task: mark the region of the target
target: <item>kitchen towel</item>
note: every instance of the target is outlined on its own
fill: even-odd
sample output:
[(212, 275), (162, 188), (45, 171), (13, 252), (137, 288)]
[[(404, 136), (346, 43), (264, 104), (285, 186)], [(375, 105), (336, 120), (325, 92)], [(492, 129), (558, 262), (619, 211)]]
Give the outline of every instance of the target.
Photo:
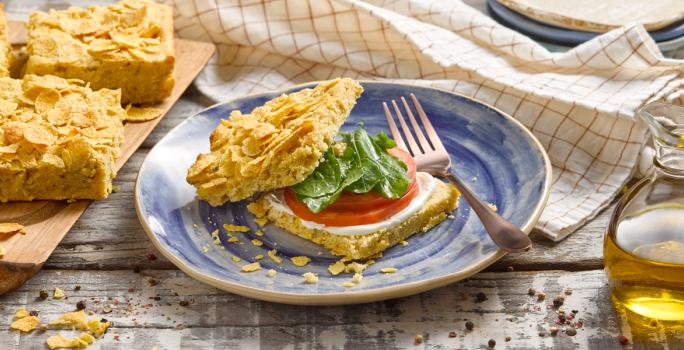
[(225, 101), (248, 94), (284, 88), (295, 84), (344, 76), (353, 78), (401, 82), (444, 89), (472, 97), (494, 106), (518, 119), (536, 135), (548, 152), (553, 166), (552, 191), (536, 228), (555, 241), (564, 238), (610, 203), (636, 171), (648, 137), (646, 128), (636, 115), (637, 109), (649, 100), (664, 99), (679, 103), (682, 90), (684, 61), (665, 58), (642, 26), (636, 23), (611, 31), (564, 53), (552, 53), (531, 39), (504, 27), (482, 13), (458, 0), (366, 0), (276, 0), (272, 1), (186, 0), (162, 0), (175, 8), (176, 33), (178, 37), (215, 42), (218, 53), (195, 82), (199, 90), (216, 101)]

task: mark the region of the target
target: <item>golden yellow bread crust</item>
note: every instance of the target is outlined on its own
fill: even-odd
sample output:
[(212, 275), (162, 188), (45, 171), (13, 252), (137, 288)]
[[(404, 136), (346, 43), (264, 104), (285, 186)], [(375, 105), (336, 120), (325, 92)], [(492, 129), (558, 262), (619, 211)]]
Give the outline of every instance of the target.
[(215, 206), (231, 201), (237, 201), (250, 197), (256, 193), (294, 185), (302, 181), (315, 170), (321, 157), (327, 150), (362, 92), (362, 86), (347, 77), (319, 83), (315, 88), (282, 95), (253, 110), (248, 114), (243, 114), (239, 111), (232, 111), (229, 119), (223, 120), (210, 136), (211, 153), (200, 154), (194, 164), (188, 169), (187, 181), (197, 188), (198, 196)]
[(26, 73), (41, 75), (49, 74), (63, 77), (80, 79), (89, 82), (94, 90), (103, 88), (122, 89), (122, 103), (144, 103), (161, 101), (170, 95), (175, 83), (174, 75), (173, 18), (172, 9), (168, 6), (142, 0), (124, 0), (107, 6), (72, 7), (65, 10), (52, 10), (48, 13), (40, 12), (32, 13), (27, 24), (29, 32), (27, 51), (29, 56), (25, 69)]
[(264, 215), (276, 225), (291, 233), (309, 240), (321, 245), (336, 255), (351, 259), (368, 259), (406, 239), (415, 233), (427, 231), (445, 219), (457, 206), (459, 192), (454, 186), (437, 180), (436, 188), (428, 201), (418, 212), (397, 226), (363, 235), (344, 236), (332, 234), (323, 230), (306, 228), (299, 218), (273, 208), (265, 196), (257, 200), (256, 206), (263, 210)]
[(27, 75), (21, 80), (0, 77), (0, 202), (41, 199), (94, 199), (105, 198), (111, 191), (111, 180), (115, 176), (114, 161), (119, 155), (119, 147), (123, 140), (123, 123), (125, 112), (120, 104), (120, 91), (104, 89), (93, 92), (83, 81), (66, 80), (58, 77)]
[(11, 65), (14, 59), (11, 45), (9, 41), (9, 36), (8, 25), (4, 11), (4, 4), (0, 4), (0, 77), (7, 77), (10, 75), (10, 71)]

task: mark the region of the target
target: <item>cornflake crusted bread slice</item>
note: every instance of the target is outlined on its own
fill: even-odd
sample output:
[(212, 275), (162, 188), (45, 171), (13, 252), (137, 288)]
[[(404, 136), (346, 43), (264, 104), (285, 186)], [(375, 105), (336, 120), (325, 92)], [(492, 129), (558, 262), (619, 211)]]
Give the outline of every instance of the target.
[(122, 103), (144, 103), (161, 101), (170, 95), (175, 83), (174, 72), (175, 54), (174, 54), (172, 9), (167, 6), (144, 0), (124, 0), (107, 6), (72, 7), (65, 10), (52, 10), (48, 13), (38, 12), (32, 13), (27, 24), (29, 32), (27, 51), (29, 56), (25, 69), (26, 73), (42, 75), (50, 74), (68, 78), (75, 78), (90, 82), (93, 89), (109, 88), (113, 89), (122, 88)]
[(456, 208), (459, 191), (452, 185), (436, 180), (436, 186), (432, 195), (424, 206), (419, 211), (397, 226), (362, 235), (345, 236), (337, 235), (318, 229), (311, 229), (303, 226), (299, 218), (273, 208), (264, 195), (256, 201), (256, 205), (265, 208), (265, 214), (273, 223), (291, 233), (312, 241), (323, 246), (336, 255), (351, 259), (368, 259), (408, 238), (412, 235), (419, 232), (425, 232), (445, 219), (448, 214)]
[(222, 121), (210, 137), (211, 153), (199, 155), (188, 171), (187, 181), (197, 188), (198, 196), (216, 207), (228, 201), (238, 201), (249, 197), (258, 192), (290, 186), (302, 181), (317, 168), (320, 159), (327, 150), (362, 92), (362, 86), (347, 77), (324, 82), (312, 89), (305, 89), (278, 97), (246, 114), (236, 111), (231, 112), (230, 118)]
[(11, 45), (9, 41), (8, 26), (4, 11), (4, 4), (0, 4), (0, 77), (8, 77), (10, 74), (10, 69), (13, 62), (14, 58)]
[(123, 121), (125, 113), (120, 104), (120, 91), (104, 89), (94, 92), (81, 81), (64, 79), (52, 76), (27, 75), (21, 80), (0, 77), (0, 202), (41, 199), (97, 199), (106, 198), (112, 189), (111, 181), (115, 175), (114, 162), (119, 155), (119, 148), (123, 140)]

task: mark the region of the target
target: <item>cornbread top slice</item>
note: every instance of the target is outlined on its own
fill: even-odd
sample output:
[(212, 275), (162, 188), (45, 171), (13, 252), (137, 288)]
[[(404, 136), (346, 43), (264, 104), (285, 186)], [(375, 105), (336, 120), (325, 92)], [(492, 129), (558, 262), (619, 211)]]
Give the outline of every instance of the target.
[(90, 6), (86, 8), (72, 7), (65, 10), (51, 10), (47, 13), (41, 12), (33, 12), (28, 20), (29, 36), (27, 48), (30, 64), (67, 64), (85, 66), (91, 66), (103, 61), (143, 61), (150, 62), (163, 61), (174, 57), (172, 10), (167, 6), (143, 0), (125, 0), (106, 6)]
[(356, 81), (346, 78), (340, 78), (323, 82), (314, 88), (280, 96), (246, 114), (236, 111), (231, 112), (230, 118), (222, 121), (210, 137), (211, 153), (199, 155), (188, 171), (187, 181), (196, 187), (199, 197), (216, 206), (229, 201), (238, 201), (249, 197), (256, 193), (293, 185), (302, 181), (313, 172), (349, 114), (363, 90)]
[(21, 80), (0, 77), (0, 171), (23, 171), (27, 169), (38, 169), (42, 167), (79, 170), (92, 150), (105, 154), (109, 160), (119, 156), (119, 146), (123, 140), (123, 123), (126, 114), (120, 104), (120, 91), (103, 89), (93, 92), (83, 81), (67, 80), (52, 76), (27, 75)]
[(11, 45), (9, 41), (8, 26), (4, 11), (4, 4), (0, 4), (0, 77), (5, 77), (9, 76), (10, 72), (10, 67), (13, 57), (12, 49)]

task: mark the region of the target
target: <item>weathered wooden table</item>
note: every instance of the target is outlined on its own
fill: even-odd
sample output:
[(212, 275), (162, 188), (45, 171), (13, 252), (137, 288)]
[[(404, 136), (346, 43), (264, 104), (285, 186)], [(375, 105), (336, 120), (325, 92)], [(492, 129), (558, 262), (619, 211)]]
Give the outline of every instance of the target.
[[(333, 307), (299, 307), (262, 302), (226, 293), (191, 279), (159, 254), (148, 240), (136, 216), (133, 204), (133, 189), (137, 170), (151, 147), (175, 125), (211, 103), (191, 88), (165, 118), (118, 175), (115, 184), (121, 189), (108, 199), (92, 205), (49, 259), (42, 271), (18, 290), (0, 297), (0, 349), (43, 349), (48, 336), (56, 332), (21, 334), (9, 330), (13, 312), (19, 307), (38, 310), (44, 321), (74, 309), (77, 301), (84, 300), (97, 317), (104, 317), (113, 322), (113, 328), (92, 348), (152, 349), (200, 348), (355, 349), (405, 348), (412, 349), (466, 349), (487, 348), (489, 339), (496, 340), (496, 348), (525, 349), (605, 349), (622, 348), (617, 337), (625, 334), (633, 349), (684, 349), (684, 326), (655, 324), (615, 309), (610, 299), (602, 264), (602, 240), (612, 206), (561, 243), (553, 243), (533, 232), (534, 249), (525, 254), (507, 256), (484, 272), (464, 281), (416, 296), (369, 304)], [(560, 332), (553, 337), (549, 332), (557, 317), (556, 309), (546, 308), (556, 295), (563, 294), (566, 288), (573, 288), (572, 294), (565, 296), (565, 310), (578, 310), (576, 318), (585, 321), (574, 337)], [(61, 287), (70, 297), (66, 300), (39, 300), (39, 289)], [(7, 5), (8, 10), (18, 12), (17, 19), (30, 8), (25, 2), (15, 1)], [(540, 302), (527, 295), (529, 287), (547, 293), (546, 302)], [(472, 331), (466, 331), (465, 319), (475, 323)], [(476, 302), (478, 292), (484, 293), (488, 300)], [(473, 0), (476, 6), (483, 8), (484, 0)], [(421, 344), (414, 343), (418, 334), (424, 338)], [(181, 301), (190, 301), (189, 305), (181, 307)]]

